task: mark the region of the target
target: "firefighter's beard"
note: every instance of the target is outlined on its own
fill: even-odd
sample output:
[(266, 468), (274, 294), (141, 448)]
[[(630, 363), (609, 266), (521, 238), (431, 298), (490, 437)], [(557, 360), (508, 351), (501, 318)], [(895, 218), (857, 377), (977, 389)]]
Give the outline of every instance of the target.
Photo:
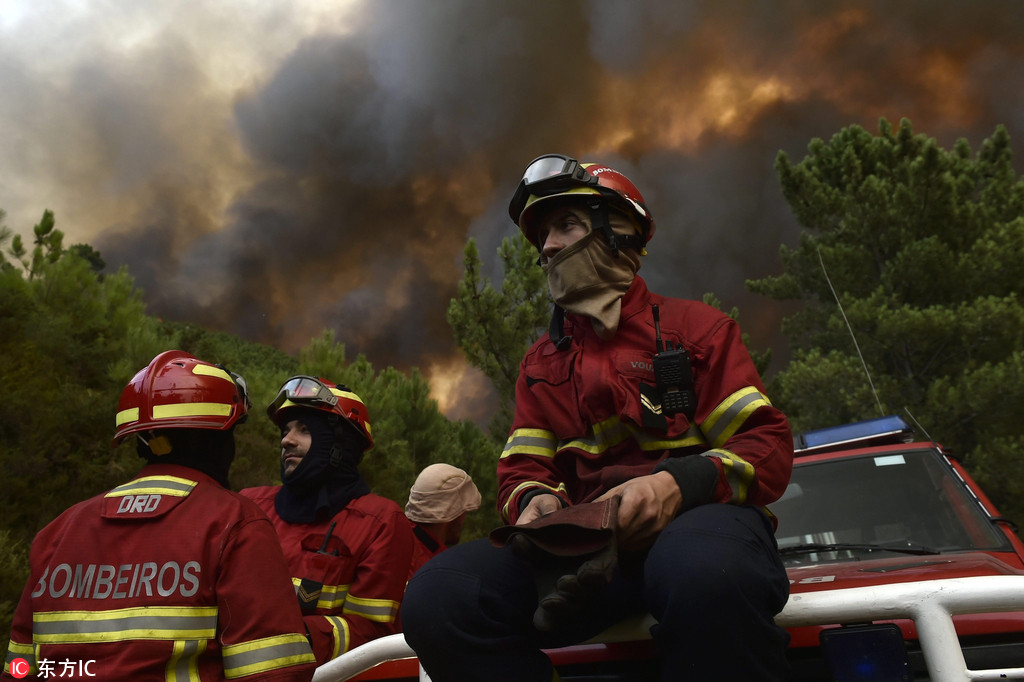
[(563, 249), (542, 266), (547, 276), (549, 288), (554, 301), (565, 310), (591, 318), (595, 332), (603, 339), (610, 339), (617, 331), (621, 313), (621, 299), (631, 284), (640, 266), (639, 256), (631, 249), (620, 249), (618, 257), (613, 254), (603, 235), (593, 230), (577, 242)]

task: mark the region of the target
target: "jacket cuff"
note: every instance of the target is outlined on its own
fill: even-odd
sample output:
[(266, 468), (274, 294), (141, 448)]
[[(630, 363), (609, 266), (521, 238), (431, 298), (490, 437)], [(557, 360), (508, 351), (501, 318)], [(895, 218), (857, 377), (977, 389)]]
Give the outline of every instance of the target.
[(667, 471), (673, 476), (682, 494), (682, 502), (679, 514), (700, 505), (711, 503), (715, 499), (714, 495), (718, 481), (718, 468), (710, 458), (699, 455), (688, 455), (681, 457), (669, 457), (655, 466), (652, 473)]
[(553, 495), (558, 498), (562, 508), (568, 507), (568, 502), (551, 490), (539, 487), (525, 491), (521, 494), (518, 500), (518, 513), (521, 514), (533, 497), (542, 494), (548, 494)]

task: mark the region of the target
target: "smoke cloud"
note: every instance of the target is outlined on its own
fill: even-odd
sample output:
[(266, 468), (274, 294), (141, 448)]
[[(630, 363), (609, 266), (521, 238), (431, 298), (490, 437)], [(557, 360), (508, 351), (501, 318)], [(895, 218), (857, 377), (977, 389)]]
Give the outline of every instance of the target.
[(778, 305), (746, 293), (742, 281), (778, 272), (777, 246), (795, 241), (799, 230), (779, 191), (772, 164), (779, 149), (801, 159), (809, 141), (854, 123), (875, 131), (879, 118), (906, 119), (945, 146), (964, 136), (975, 148), (1002, 122), (1017, 145), (1024, 136), (1024, 5), (1013, 0), (982, 0), (966, 5), (917, 0), (902, 3), (817, 1), (665, 0), (535, 3), (467, 0), (271, 3), (253, 1), (71, 3), (45, 0), (0, 11), (0, 202), (11, 228), (23, 234), (51, 207), (69, 242), (91, 242), (111, 267), (129, 266), (152, 313), (220, 329), (293, 352), (330, 327), (352, 356), (363, 352), (376, 367), (422, 368), (451, 416), (486, 419), (486, 382), (464, 367), (444, 315), (461, 273), (461, 250), (473, 236), (495, 276), (494, 249), (515, 230), (504, 210), (527, 161), (552, 150), (610, 163), (641, 188), (658, 224), (642, 273), (659, 293), (698, 298), (707, 291), (740, 308), (741, 323), (759, 347), (778, 342)]

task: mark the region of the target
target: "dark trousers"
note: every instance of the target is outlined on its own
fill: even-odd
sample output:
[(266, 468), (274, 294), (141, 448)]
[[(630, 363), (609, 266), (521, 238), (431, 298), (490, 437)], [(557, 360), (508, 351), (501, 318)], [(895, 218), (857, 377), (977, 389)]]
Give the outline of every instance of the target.
[(506, 548), (496, 548), (485, 539), (450, 548), (430, 560), (409, 582), (402, 606), (403, 632), (433, 682), (550, 682), (553, 667), (542, 649), (582, 642), (627, 616), (648, 610), (659, 622), (651, 631), (659, 652), (663, 680), (695, 682), (728, 680), (767, 681), (784, 679), (788, 669), (784, 653), (789, 637), (772, 619), (786, 604), (789, 585), (767, 517), (759, 509), (714, 503), (691, 509), (677, 517), (661, 534), (646, 556), (623, 557), (614, 580), (581, 616), (555, 634), (542, 634), (533, 628), (531, 619), (539, 598), (531, 566)]

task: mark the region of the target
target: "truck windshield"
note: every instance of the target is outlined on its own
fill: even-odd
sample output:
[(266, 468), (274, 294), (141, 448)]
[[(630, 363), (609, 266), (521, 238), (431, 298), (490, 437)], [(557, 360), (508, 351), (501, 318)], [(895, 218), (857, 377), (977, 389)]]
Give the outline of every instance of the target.
[(797, 460), (789, 486), (781, 499), (769, 507), (779, 520), (777, 539), (787, 563), (803, 563), (809, 559), (801, 552), (825, 552), (812, 558), (816, 561), (867, 558), (889, 548), (893, 551), (950, 552), (977, 550), (1013, 551), (1004, 536), (991, 521), (949, 464), (936, 450), (908, 450), (803, 463)]

